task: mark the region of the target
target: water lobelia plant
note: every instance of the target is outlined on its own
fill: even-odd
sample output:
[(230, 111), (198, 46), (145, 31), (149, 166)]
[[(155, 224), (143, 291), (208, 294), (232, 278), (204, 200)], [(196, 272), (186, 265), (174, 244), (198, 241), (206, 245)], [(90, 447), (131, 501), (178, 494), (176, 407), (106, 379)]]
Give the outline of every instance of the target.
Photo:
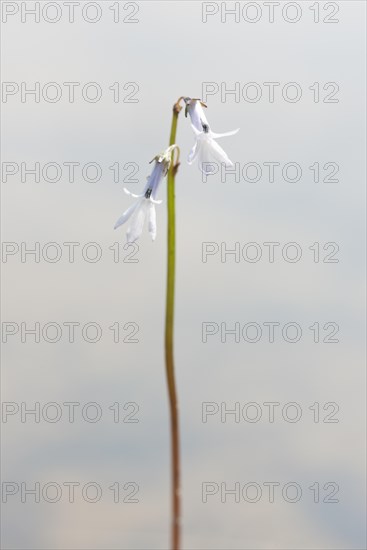
[(179, 415), (174, 363), (174, 314), (175, 280), (176, 239), (175, 224), (175, 177), (180, 164), (179, 159), (180, 149), (175, 143), (179, 113), (182, 109), (181, 100), (185, 102), (185, 117), (189, 114), (196, 141), (188, 157), (188, 163), (192, 164), (196, 158), (200, 169), (206, 175), (213, 173), (213, 162), (232, 166), (232, 163), (222, 148), (216, 143), (215, 139), (236, 134), (240, 129), (222, 134), (213, 133), (202, 108), (207, 106), (200, 100), (182, 96), (178, 99), (173, 108), (169, 145), (167, 149), (153, 158), (154, 166), (141, 194), (136, 195), (124, 189), (127, 194), (137, 199), (135, 203), (127, 209), (117, 221), (115, 225), (115, 229), (128, 222), (127, 239), (129, 243), (136, 241), (141, 235), (146, 219), (148, 223), (148, 231), (154, 241), (157, 233), (155, 205), (163, 202), (157, 200), (158, 189), (165, 176), (167, 176), (167, 203), (168, 213), (167, 236), (167, 270), (165, 332), (165, 361), (167, 386), (168, 390), (171, 440), (171, 504), (172, 508), (171, 523), (171, 550), (180, 550), (181, 544), (181, 490), (180, 457)]

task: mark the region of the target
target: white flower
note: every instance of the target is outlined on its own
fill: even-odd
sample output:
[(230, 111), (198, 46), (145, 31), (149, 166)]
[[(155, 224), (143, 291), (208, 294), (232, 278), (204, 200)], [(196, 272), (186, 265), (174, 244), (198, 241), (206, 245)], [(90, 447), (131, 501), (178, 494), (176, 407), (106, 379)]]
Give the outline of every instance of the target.
[(127, 242), (131, 243), (137, 240), (141, 236), (146, 218), (148, 219), (148, 229), (153, 241), (156, 236), (156, 217), (155, 204), (159, 204), (163, 201), (156, 200), (159, 186), (161, 182), (168, 172), (171, 162), (172, 151), (178, 146), (173, 144), (162, 153), (154, 157), (155, 164), (151, 174), (148, 178), (142, 194), (136, 195), (124, 188), (124, 191), (129, 195), (137, 199), (137, 201), (125, 211), (115, 224), (114, 230), (129, 220), (130, 222), (127, 231)]
[(187, 97), (184, 100), (186, 104), (185, 115), (189, 114), (191, 121), (191, 125), (196, 137), (196, 141), (188, 157), (188, 163), (192, 164), (197, 158), (199, 167), (204, 174), (209, 175), (216, 169), (213, 165), (213, 161), (220, 164), (223, 163), (227, 166), (233, 166), (233, 164), (223, 149), (216, 143), (215, 139), (236, 134), (239, 129), (225, 133), (219, 134), (212, 132), (203, 109), (206, 105), (199, 99), (194, 99)]

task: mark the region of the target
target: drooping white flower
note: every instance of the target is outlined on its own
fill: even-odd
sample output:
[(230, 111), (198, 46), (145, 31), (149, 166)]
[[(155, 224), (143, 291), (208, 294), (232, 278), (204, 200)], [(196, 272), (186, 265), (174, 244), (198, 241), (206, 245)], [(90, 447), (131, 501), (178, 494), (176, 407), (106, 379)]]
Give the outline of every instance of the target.
[(197, 159), (200, 170), (207, 175), (213, 173), (215, 169), (213, 162), (220, 164), (223, 163), (227, 166), (233, 166), (233, 164), (223, 149), (216, 143), (215, 139), (236, 134), (240, 129), (220, 134), (212, 132), (204, 111), (202, 107), (208, 107), (199, 99), (194, 99), (187, 97), (184, 100), (186, 105), (185, 112), (185, 117), (189, 114), (191, 121), (191, 125), (196, 137), (196, 141), (188, 157), (188, 163), (191, 164)]
[(127, 222), (130, 221), (127, 231), (127, 242), (131, 243), (137, 240), (140, 236), (143, 230), (146, 219), (148, 220), (148, 231), (154, 241), (157, 233), (156, 222), (156, 216), (155, 205), (163, 202), (156, 199), (159, 186), (169, 169), (171, 162), (172, 151), (178, 146), (173, 144), (162, 153), (157, 155), (151, 162), (156, 161), (151, 174), (148, 178), (142, 194), (137, 195), (132, 193), (125, 188), (124, 191), (129, 195), (137, 199), (135, 203), (127, 209), (117, 221), (113, 229), (115, 229)]

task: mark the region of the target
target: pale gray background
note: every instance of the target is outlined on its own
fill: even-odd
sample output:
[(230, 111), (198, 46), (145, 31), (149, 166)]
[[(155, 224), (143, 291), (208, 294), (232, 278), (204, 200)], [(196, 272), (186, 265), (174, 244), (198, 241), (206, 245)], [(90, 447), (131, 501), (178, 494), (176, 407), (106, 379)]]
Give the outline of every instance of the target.
[[(220, 101), (220, 95), (208, 99), (208, 118), (217, 133), (240, 127), (240, 134), (220, 142), (234, 162), (297, 161), (305, 170), (301, 183), (221, 182), (218, 174), (204, 185), (198, 170), (184, 162), (194, 138), (182, 112), (177, 137), (184, 158), (177, 178), (177, 252), (176, 364), (181, 414), (182, 440), (184, 549), (289, 549), (364, 549), (364, 450), (363, 291), (364, 77), (364, 2), (339, 2), (339, 24), (314, 24), (308, 2), (301, 2), (305, 14), (298, 24), (287, 24), (278, 17), (275, 23), (220, 23), (219, 15), (202, 24), (200, 2), (139, 2), (139, 24), (112, 24), (109, 2), (103, 3), (103, 19), (94, 26), (83, 21), (78, 10), (75, 24), (21, 23), (18, 15), (2, 26), (2, 75), (5, 82), (98, 81), (107, 95), (100, 103), (22, 103), (15, 96), (2, 106), (3, 161), (20, 162), (99, 162), (106, 176), (94, 185), (78, 179), (73, 183), (21, 182), (18, 176), (3, 185), (3, 241), (99, 242), (105, 253), (100, 263), (21, 263), (18, 256), (3, 264), (3, 320), (16, 322), (97, 321), (106, 331), (100, 343), (21, 344), (17, 337), (3, 348), (3, 400), (21, 402), (98, 401), (107, 415), (100, 423), (20, 424), (18, 416), (3, 426), (3, 480), (21, 482), (97, 481), (105, 491), (100, 503), (23, 504), (15, 496), (3, 508), (3, 548), (144, 549), (168, 547), (169, 511), (169, 439), (163, 349), (166, 252), (166, 202), (158, 208), (158, 238), (153, 244), (146, 233), (140, 241), (139, 264), (113, 263), (108, 247), (117, 240), (125, 241), (125, 229), (113, 232), (113, 224), (131, 202), (107, 169), (114, 161), (139, 163), (139, 184), (127, 186), (138, 193), (151, 169), (147, 162), (167, 144), (173, 102), (181, 95), (202, 96), (202, 82), (300, 82), (306, 96), (298, 103)], [(306, 412), (311, 403), (334, 401), (340, 405), (339, 424), (314, 424), (308, 414), (298, 423), (201, 423), (201, 402), (298, 401)], [(311, 243), (333, 241), (340, 244), (339, 264), (314, 264), (309, 256), (300, 262), (221, 263), (218, 257), (201, 263), (201, 242), (298, 241), (306, 252)], [(201, 343), (201, 322), (298, 321), (306, 331), (299, 344), (275, 343)], [(201, 503), (201, 482), (295, 481), (302, 485), (305, 494), (296, 505), (277, 499), (274, 504), (220, 503), (219, 497)], [(113, 424), (106, 410), (114, 401), (140, 403), (140, 424)], [(113, 344), (107, 327), (115, 321), (140, 323), (140, 344)], [(313, 344), (307, 327), (314, 322), (336, 321), (340, 324), (339, 344)], [(340, 166), (339, 184), (315, 184), (306, 168), (314, 162), (336, 161)], [(308, 486), (315, 482), (337, 481), (340, 485), (339, 504), (313, 504)], [(134, 480), (140, 484), (140, 504), (113, 504), (109, 484)], [(315, 82), (339, 82), (339, 104), (314, 104), (307, 88)], [(138, 104), (113, 103), (107, 87), (115, 82), (139, 82)]]

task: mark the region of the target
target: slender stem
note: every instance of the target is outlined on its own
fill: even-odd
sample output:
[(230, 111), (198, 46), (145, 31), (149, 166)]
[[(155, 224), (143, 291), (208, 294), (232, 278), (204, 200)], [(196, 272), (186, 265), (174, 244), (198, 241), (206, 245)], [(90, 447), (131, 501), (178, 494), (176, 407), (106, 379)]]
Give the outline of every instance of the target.
[[(174, 301), (175, 279), (175, 177), (178, 167), (178, 162), (176, 163), (172, 160), (167, 179), (168, 228), (167, 284), (166, 305), (165, 346), (166, 372), (168, 389), (170, 417), (171, 439), (172, 498), (171, 550), (180, 550), (181, 507), (180, 494), (180, 483), (179, 420), (178, 405), (174, 372), (174, 355), (173, 344), (174, 322)], [(174, 106), (169, 145), (175, 144), (178, 115), (181, 109), (180, 103), (181, 97)]]

